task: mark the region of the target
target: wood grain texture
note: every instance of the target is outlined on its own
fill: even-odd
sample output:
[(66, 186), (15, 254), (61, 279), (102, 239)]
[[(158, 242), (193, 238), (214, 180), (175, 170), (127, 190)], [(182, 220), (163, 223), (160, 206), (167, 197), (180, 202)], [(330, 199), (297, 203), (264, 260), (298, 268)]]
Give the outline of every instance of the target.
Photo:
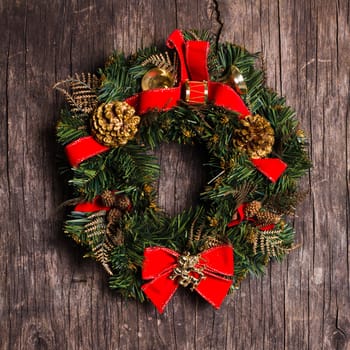
[[(216, 0), (173, 1), (157, 0), (66, 0), (0, 0), (0, 164), (1, 223), (0, 278), (0, 349), (19, 349), (292, 349), (350, 349), (349, 182), (350, 127), (348, 122), (350, 110), (350, 6), (347, 0), (328, 1), (324, 0)], [(315, 166), (302, 183), (311, 191), (294, 221), (302, 248), (292, 253), (282, 264), (272, 263), (263, 279), (247, 279), (234, 296), (227, 298), (220, 311), (215, 311), (198, 297), (182, 289), (177, 293), (162, 316), (158, 315), (152, 305), (124, 300), (108, 289), (106, 275), (94, 262), (82, 259), (82, 251), (63, 235), (61, 228), (63, 214), (56, 209), (62, 201), (64, 185), (58, 177), (55, 161), (54, 127), (64, 100), (50, 89), (54, 82), (76, 72), (91, 71), (102, 65), (107, 55), (114, 49), (132, 52), (140, 47), (154, 44), (163, 45), (168, 34), (176, 27), (206, 29), (221, 33), (221, 39), (237, 43), (252, 51), (261, 51), (265, 59), (267, 84), (286, 97), (289, 104), (295, 107), (301, 124), (310, 138), (310, 155)], [(205, 176), (198, 165), (202, 156), (200, 151), (169, 145), (157, 150), (162, 168), (159, 202), (171, 215), (192, 204)]]

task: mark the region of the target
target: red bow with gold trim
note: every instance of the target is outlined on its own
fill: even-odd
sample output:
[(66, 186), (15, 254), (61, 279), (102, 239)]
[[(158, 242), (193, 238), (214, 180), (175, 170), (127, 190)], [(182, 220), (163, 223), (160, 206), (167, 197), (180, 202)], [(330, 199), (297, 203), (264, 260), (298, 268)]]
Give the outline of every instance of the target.
[(229, 245), (222, 245), (207, 250), (197, 255), (180, 254), (170, 249), (162, 247), (149, 247), (144, 250), (144, 259), (142, 269), (142, 278), (146, 280), (151, 280), (141, 287), (144, 292), (157, 308), (161, 314), (167, 304), (176, 291), (179, 285), (185, 286), (189, 286), (216, 308), (219, 308), (226, 295), (232, 283), (232, 278), (234, 271), (234, 265), (233, 248)]

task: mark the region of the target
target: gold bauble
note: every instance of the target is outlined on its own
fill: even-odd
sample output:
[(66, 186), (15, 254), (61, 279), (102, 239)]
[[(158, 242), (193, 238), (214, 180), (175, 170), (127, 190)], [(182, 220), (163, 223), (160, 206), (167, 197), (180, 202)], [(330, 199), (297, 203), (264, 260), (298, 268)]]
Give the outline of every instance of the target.
[(141, 83), (142, 90), (145, 91), (154, 89), (165, 88), (169, 88), (175, 85), (175, 80), (174, 75), (170, 72), (164, 69), (158, 68), (154, 68), (150, 70), (143, 76)]
[(222, 79), (223, 82), (230, 85), (234, 87), (237, 92), (238, 93), (242, 95), (247, 93), (248, 88), (243, 76), (240, 71), (235, 65), (231, 65), (231, 66), (228, 72)]
[(262, 158), (266, 156), (272, 152), (272, 148), (274, 143), (274, 131), (267, 119), (259, 115), (252, 116), (248, 116), (240, 120), (240, 128), (235, 130), (233, 142), (236, 147), (241, 151), (246, 153), (251, 158)]
[(135, 109), (126, 102), (114, 101), (116, 102), (104, 103), (100, 104), (93, 115), (91, 125), (91, 130), (92, 134), (97, 141), (102, 144), (109, 147), (117, 147), (126, 144), (129, 140), (133, 139), (138, 130), (138, 125), (140, 122), (140, 117), (135, 115)]

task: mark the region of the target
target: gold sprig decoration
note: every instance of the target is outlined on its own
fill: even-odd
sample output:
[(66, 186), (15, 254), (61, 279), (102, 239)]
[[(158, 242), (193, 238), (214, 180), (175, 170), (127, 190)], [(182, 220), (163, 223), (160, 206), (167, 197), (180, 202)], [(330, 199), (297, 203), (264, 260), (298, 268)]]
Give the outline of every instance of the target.
[(63, 93), (68, 103), (71, 107), (71, 111), (74, 113), (82, 113), (89, 114), (93, 112), (96, 107), (98, 103), (97, 98), (97, 89), (100, 85), (100, 81), (95, 74), (88, 73), (88, 74), (83, 73), (79, 74), (77, 72), (74, 76), (58, 82), (54, 85), (54, 89), (55, 89)]
[(249, 116), (240, 120), (240, 128), (236, 130), (235, 129), (233, 143), (241, 152), (245, 152), (250, 158), (262, 158), (266, 156), (272, 152), (272, 148), (274, 143), (274, 131), (267, 119), (259, 115)]
[(284, 245), (283, 241), (280, 236), (282, 230), (280, 229), (266, 230), (264, 231), (252, 226), (248, 232), (247, 237), (248, 242), (253, 245), (253, 253), (256, 255), (259, 249), (266, 257), (266, 263), (273, 257), (279, 257), (290, 252), (292, 250), (298, 248), (298, 245), (293, 245), (289, 247)]
[(140, 122), (140, 117), (135, 115), (135, 109), (126, 102), (113, 101), (115, 102), (103, 103), (98, 106), (93, 115), (91, 123), (91, 132), (95, 139), (102, 144), (109, 147), (117, 147), (121, 145), (125, 145), (129, 140), (133, 139), (138, 130), (138, 125)]
[(88, 216), (89, 222), (84, 227), (84, 233), (86, 236), (86, 241), (92, 250), (85, 256), (91, 256), (101, 263), (103, 267), (107, 272), (108, 274), (113, 275), (112, 271), (109, 265), (110, 261), (110, 255), (114, 248), (124, 244), (124, 234), (118, 224), (123, 215), (128, 211), (131, 205), (131, 201), (127, 196), (122, 194), (116, 195), (113, 191), (107, 190), (102, 193), (101, 198), (103, 204), (110, 207), (109, 211), (102, 210), (94, 213)]
[(150, 56), (150, 57), (143, 61), (141, 65), (144, 66), (151, 64), (161, 69), (163, 69), (167, 71), (172, 74), (175, 78), (177, 74), (177, 61), (176, 54), (174, 54), (173, 60), (171, 60), (168, 52), (165, 52), (165, 54), (155, 54)]
[(103, 267), (107, 272), (108, 274), (113, 275), (112, 271), (109, 265), (110, 259), (110, 255), (112, 251), (116, 246), (120, 245), (118, 234), (114, 234), (107, 229), (106, 218), (106, 211), (100, 211), (90, 215), (88, 218), (90, 221), (84, 227), (84, 232), (87, 236), (87, 243), (91, 248), (91, 252), (85, 255), (87, 256), (91, 256), (101, 263)]

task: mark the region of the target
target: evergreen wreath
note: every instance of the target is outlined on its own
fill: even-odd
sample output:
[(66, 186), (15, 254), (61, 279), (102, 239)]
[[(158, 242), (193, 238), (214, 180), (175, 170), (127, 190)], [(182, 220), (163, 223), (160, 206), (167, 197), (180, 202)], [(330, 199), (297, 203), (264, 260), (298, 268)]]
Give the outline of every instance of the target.
[[(115, 52), (96, 74), (77, 74), (54, 85), (66, 98), (69, 106), (62, 111), (57, 126), (57, 139), (67, 155), (61, 166), (62, 173), (67, 177), (73, 193), (68, 203), (74, 206), (65, 223), (65, 232), (86, 249), (86, 255), (99, 261), (110, 276), (110, 287), (129, 297), (144, 301), (146, 295), (161, 312), (179, 284), (195, 290), (214, 306), (218, 308), (227, 293), (237, 288), (248, 273), (260, 274), (271, 259), (280, 260), (295, 247), (293, 227), (286, 221), (305, 194), (298, 188), (298, 181), (311, 167), (305, 148), (306, 140), (292, 109), (286, 105), (285, 99), (264, 85), (264, 72), (254, 66), (259, 56), (231, 43), (218, 43), (214, 35), (204, 32), (175, 30), (169, 37), (166, 51), (153, 47), (143, 49), (130, 56)], [(159, 174), (159, 166), (150, 152), (164, 142), (203, 146), (207, 153), (207, 161), (203, 165), (210, 180), (200, 194), (199, 204), (173, 217), (167, 216), (157, 204), (157, 193), (155, 187)]]

